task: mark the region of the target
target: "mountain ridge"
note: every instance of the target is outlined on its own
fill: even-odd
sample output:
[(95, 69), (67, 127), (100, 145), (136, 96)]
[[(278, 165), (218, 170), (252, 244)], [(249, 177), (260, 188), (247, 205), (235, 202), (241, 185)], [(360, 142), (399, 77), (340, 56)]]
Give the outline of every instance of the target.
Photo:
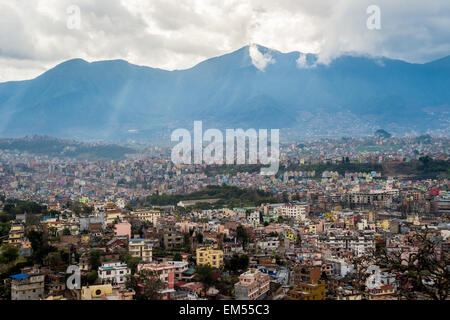
[[(381, 126), (397, 134), (435, 130), (448, 130), (450, 94), (446, 88), (450, 87), (450, 56), (422, 64), (416, 64), (390, 58), (347, 55), (336, 58), (327, 65), (315, 64), (317, 56), (298, 52), (284, 53), (261, 46), (256, 46), (261, 55), (270, 55), (272, 59), (262, 71), (254, 65), (249, 45), (233, 52), (203, 61), (188, 69), (172, 71), (133, 64), (121, 59), (89, 62), (78, 58), (65, 61), (35, 78), (29, 80), (0, 83), (0, 112), (4, 115), (0, 121), (0, 137), (42, 134), (64, 137), (107, 138), (113, 139), (151, 137), (156, 133), (180, 126), (192, 126), (193, 120), (203, 120), (208, 126), (227, 127), (286, 128), (289, 135), (303, 129), (298, 135), (311, 136), (330, 135), (364, 135)], [(305, 55), (307, 63), (299, 67), (298, 58)], [(327, 124), (323, 132), (317, 126), (321, 121)]]

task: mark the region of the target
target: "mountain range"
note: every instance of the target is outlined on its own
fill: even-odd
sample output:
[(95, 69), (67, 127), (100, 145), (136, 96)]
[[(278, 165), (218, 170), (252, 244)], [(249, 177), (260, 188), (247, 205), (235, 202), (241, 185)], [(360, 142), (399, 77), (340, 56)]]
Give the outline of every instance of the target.
[(246, 46), (234, 52), (204, 61), (189, 69), (170, 71), (131, 64), (123, 60), (90, 62), (80, 59), (67, 60), (32, 80), (0, 83), (0, 137), (13, 137), (38, 134), (66, 138), (89, 139), (142, 139), (166, 137), (171, 130), (180, 127), (191, 129), (195, 120), (202, 120), (204, 127), (225, 128), (280, 128), (282, 136), (298, 137), (357, 136), (370, 134), (381, 128), (397, 135), (419, 133), (449, 134), (450, 89), (450, 56), (424, 64), (417, 64), (381, 57), (342, 55), (326, 65), (318, 63), (316, 55), (297, 52), (284, 53), (261, 46), (255, 46), (261, 56), (269, 61), (263, 69), (251, 54), (252, 47)]

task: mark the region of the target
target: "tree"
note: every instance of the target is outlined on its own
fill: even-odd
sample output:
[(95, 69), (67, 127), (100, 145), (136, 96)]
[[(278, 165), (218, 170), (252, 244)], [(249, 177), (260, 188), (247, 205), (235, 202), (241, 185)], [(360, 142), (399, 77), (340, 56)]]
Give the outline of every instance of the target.
[(56, 252), (50, 252), (43, 260), (44, 265), (49, 266), (57, 266), (62, 264), (63, 262), (61, 255), (59, 251), (54, 251)]
[(195, 269), (195, 275), (196, 279), (204, 285), (205, 291), (214, 284), (215, 280), (212, 267), (208, 264), (204, 265), (197, 265)]
[(184, 240), (184, 246), (186, 250), (186, 251), (190, 251), (191, 247), (191, 237), (190, 233), (187, 232), (183, 234)]
[(199, 244), (203, 243), (203, 234), (199, 232), (196, 234), (196, 239)]
[(57, 251), (57, 248), (54, 247), (49, 245), (45, 234), (44, 233), (33, 230), (31, 230), (28, 234), (27, 232), (27, 237), (31, 243), (32, 250), (33, 254), (32, 253), (32, 258), (35, 263), (41, 264), (43, 263), (43, 259), (51, 252)]
[(182, 257), (180, 253), (178, 252), (174, 254), (173, 260), (176, 261), (182, 261)]
[(2, 245), (2, 251), (0, 255), (0, 263), (3, 264), (8, 264), (13, 262), (17, 260), (19, 256), (19, 251), (18, 247), (7, 244), (3, 246)]
[(92, 271), (88, 272), (86, 276), (88, 284), (91, 285), (95, 284), (95, 283), (97, 280), (98, 276), (98, 272), (95, 270), (90, 270)]
[(93, 250), (89, 252), (89, 262), (93, 270), (98, 270), (99, 265), (100, 267), (101, 261), (102, 251), (98, 250)]
[(225, 269), (228, 270), (233, 273), (241, 272), (247, 269), (249, 264), (249, 258), (247, 255), (243, 255), (233, 254), (233, 255), (229, 260), (225, 261)]
[(126, 287), (135, 291), (135, 300), (157, 300), (159, 296), (159, 291), (164, 288), (164, 284), (161, 280), (158, 275), (153, 272), (145, 270), (141, 270), (139, 274), (135, 275), (131, 275), (127, 276)]
[(379, 248), (375, 251), (369, 253), (353, 263), (357, 266), (362, 265), (367, 266), (371, 264), (376, 265), (389, 272), (397, 275), (397, 281), (399, 282), (398, 291), (399, 297), (409, 299), (417, 299), (417, 292), (424, 294), (434, 300), (444, 300), (448, 298), (450, 273), (448, 266), (450, 259), (449, 252), (442, 249), (441, 242), (432, 238), (426, 228), (426, 232), (417, 232), (408, 239), (408, 244), (413, 250), (405, 254), (405, 251), (389, 251), (385, 248)]
[(245, 246), (249, 241), (249, 236), (247, 230), (241, 225), (239, 225), (236, 230), (236, 236), (239, 242), (243, 244)]
[(140, 263), (140, 259), (135, 257), (133, 257), (129, 254), (127, 254), (124, 259), (124, 260), (127, 264), (127, 265), (130, 269), (132, 274), (135, 274), (137, 269), (138, 264)]

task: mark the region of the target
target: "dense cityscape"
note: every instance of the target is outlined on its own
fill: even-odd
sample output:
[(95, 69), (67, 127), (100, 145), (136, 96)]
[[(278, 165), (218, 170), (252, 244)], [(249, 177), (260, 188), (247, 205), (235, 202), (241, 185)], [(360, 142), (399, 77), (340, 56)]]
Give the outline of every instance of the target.
[(152, 319), (275, 319), (312, 316), (327, 319), (375, 316), (413, 318), (420, 312), (443, 310), (450, 297), (450, 1), (374, 0), (225, 0), (40, 0), (22, 1), (0, 0), (0, 304), (3, 317), (29, 312), (34, 315), (62, 319), (72, 316), (115, 318), (145, 317)]
[(0, 235), (2, 243), (0, 257), (1, 299), (10, 300), (347, 300), (448, 299), (450, 214), (450, 194), (448, 190), (450, 139), (427, 136), (393, 137), (384, 130), (378, 130), (375, 135), (362, 138), (325, 139), (309, 142), (281, 143), (280, 172), (272, 176), (259, 175), (259, 166), (173, 165), (169, 148), (153, 146), (129, 146), (122, 159), (103, 159), (97, 154), (86, 160), (65, 154), (30, 152), (30, 145), (48, 140), (50, 144), (61, 141), (43, 137), (30, 138), (25, 148), (2, 146), (0, 153)]

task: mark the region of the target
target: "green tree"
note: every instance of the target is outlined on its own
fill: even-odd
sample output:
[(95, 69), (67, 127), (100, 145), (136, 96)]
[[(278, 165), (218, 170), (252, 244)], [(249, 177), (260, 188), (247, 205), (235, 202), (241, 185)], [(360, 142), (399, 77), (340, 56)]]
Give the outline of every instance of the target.
[(239, 242), (243, 244), (245, 246), (249, 241), (249, 236), (247, 230), (241, 225), (239, 225), (236, 230), (236, 236)]
[(138, 264), (140, 263), (140, 259), (135, 257), (133, 257), (129, 254), (127, 254), (124, 259), (124, 260), (127, 264), (127, 265), (130, 269), (132, 274), (135, 274), (137, 269)]
[(160, 278), (155, 273), (150, 271), (142, 270), (139, 274), (127, 276), (127, 279), (125, 284), (127, 288), (135, 291), (135, 300), (157, 300), (159, 296), (159, 291), (164, 288), (164, 284)]
[(100, 266), (101, 262), (102, 251), (98, 250), (93, 250), (89, 252), (89, 262), (93, 270), (98, 270), (99, 266)]
[(182, 257), (180, 253), (178, 252), (174, 254), (173, 260), (176, 261), (182, 261)]
[(59, 251), (54, 251), (56, 252), (52, 252), (48, 253), (46, 257), (44, 257), (43, 261), (44, 265), (49, 266), (57, 266), (62, 264), (63, 262), (61, 255)]
[(196, 237), (197, 243), (201, 244), (202, 242), (203, 244), (203, 234), (199, 232), (196, 234)]
[(90, 270), (92, 271), (88, 272), (86, 276), (88, 284), (91, 285), (95, 284), (95, 283), (97, 280), (98, 276), (98, 272), (95, 270)]
[(13, 262), (17, 260), (19, 256), (19, 251), (18, 247), (7, 244), (3, 246), (2, 245), (2, 251), (0, 255), (0, 263), (3, 264), (8, 264)]
[(212, 267), (208, 264), (204, 265), (197, 265), (195, 269), (195, 275), (196, 279), (204, 285), (205, 291), (215, 283), (215, 279)]
[(233, 273), (243, 272), (244, 271), (248, 268), (249, 264), (249, 258), (247, 255), (243, 255), (233, 254), (233, 255), (229, 260), (225, 261), (225, 269)]

